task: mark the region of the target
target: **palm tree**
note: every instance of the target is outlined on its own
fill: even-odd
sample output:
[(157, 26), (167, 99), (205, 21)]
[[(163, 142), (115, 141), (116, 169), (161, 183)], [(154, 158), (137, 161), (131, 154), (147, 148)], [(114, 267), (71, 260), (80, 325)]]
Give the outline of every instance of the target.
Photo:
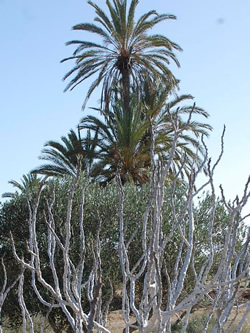
[[(39, 188), (45, 184), (46, 180), (47, 177), (43, 178), (39, 178), (36, 174), (29, 173), (27, 174), (22, 176), (21, 181), (22, 182), (18, 182), (14, 180), (10, 180), (9, 183), (10, 184), (21, 192), (21, 194), (25, 195), (28, 199), (31, 199), (38, 192)], [(15, 198), (18, 194), (17, 190), (16, 192), (12, 193), (13, 192), (7, 192), (2, 195), (3, 198)]]
[[(189, 106), (182, 104), (185, 102), (194, 98), (190, 95), (183, 95), (179, 96), (175, 94), (173, 99), (169, 101), (170, 93), (169, 88), (162, 81), (156, 81), (154, 89), (146, 83), (145, 83), (143, 88), (145, 109), (145, 117), (147, 117), (154, 128), (155, 136), (155, 151), (160, 159), (165, 160), (169, 160), (169, 153), (171, 149), (175, 133), (175, 127), (178, 127), (179, 133), (174, 159), (171, 170), (173, 174), (176, 174), (179, 170), (182, 177), (190, 173), (192, 166), (199, 166), (203, 158), (204, 151), (201, 142), (201, 136), (208, 136), (212, 128), (209, 124), (192, 120), (192, 115), (198, 115), (208, 119), (209, 115), (203, 108), (195, 106), (195, 104)], [(150, 132), (148, 131), (145, 137), (149, 140)]]
[(32, 170), (32, 173), (43, 174), (49, 176), (58, 176), (60, 177), (66, 175), (72, 176), (76, 176), (79, 163), (82, 171), (91, 168), (92, 163), (95, 156), (95, 143), (96, 139), (90, 137), (90, 132), (88, 132), (85, 139), (83, 144), (82, 140), (80, 136), (80, 132), (77, 134), (71, 129), (67, 137), (63, 136), (61, 137), (62, 143), (55, 141), (48, 141), (45, 145), (46, 148), (43, 149), (40, 159), (50, 162), (40, 166)]
[[(89, 115), (82, 119), (79, 126), (80, 129), (87, 129), (98, 133), (98, 139), (96, 144), (99, 151), (97, 155), (98, 159), (93, 166), (91, 175), (98, 181), (104, 184), (111, 181), (115, 176), (118, 171), (120, 175), (122, 182), (132, 181), (137, 184), (142, 184), (148, 181), (148, 168), (150, 165), (149, 145), (142, 140), (148, 128), (148, 121), (142, 118), (142, 107), (135, 108), (129, 115), (121, 103), (116, 103), (112, 118), (106, 112), (102, 112), (104, 121), (96, 117)], [(134, 99), (131, 99), (131, 104), (134, 104)]]
[(208, 117), (208, 114), (201, 108), (193, 106), (178, 106), (181, 102), (193, 98), (189, 95), (176, 96), (172, 101), (167, 101), (163, 98), (167, 96), (166, 90), (158, 88), (158, 98), (155, 94), (150, 96), (151, 100), (147, 100), (152, 104), (138, 103), (136, 96), (131, 96), (130, 109), (130, 113), (127, 112), (121, 103), (114, 106), (114, 110), (111, 115), (103, 112), (104, 121), (92, 116), (88, 116), (82, 119), (79, 128), (82, 129), (87, 129), (95, 132), (99, 129), (98, 136), (97, 146), (99, 150), (98, 155), (98, 160), (94, 165), (92, 171), (92, 175), (99, 181), (104, 183), (108, 182), (115, 177), (116, 173), (119, 172), (123, 183), (127, 181), (131, 180), (138, 184), (142, 184), (148, 181), (151, 163), (151, 157), (150, 153), (151, 143), (151, 136), (150, 127), (154, 126), (154, 138), (155, 144), (154, 153), (154, 157), (163, 160), (168, 160), (173, 140), (175, 133), (173, 124), (177, 124), (181, 132), (179, 135), (170, 174), (175, 175), (179, 170), (182, 177), (189, 174), (190, 170), (193, 165), (200, 165), (203, 154), (202, 147), (200, 143), (201, 134), (207, 136), (212, 126), (188, 119), (185, 120), (185, 115), (194, 114), (198, 114), (204, 117)]
[(175, 15), (163, 14), (159, 14), (154, 10), (150, 11), (143, 15), (135, 23), (135, 10), (140, 0), (132, 0), (128, 9), (127, 0), (107, 0), (106, 2), (109, 12), (109, 16), (105, 14), (101, 8), (91, 1), (87, 1), (95, 10), (96, 14), (95, 21), (99, 24), (93, 24), (85, 23), (74, 25), (73, 30), (87, 31), (97, 35), (103, 39), (103, 43), (99, 44), (92, 41), (71, 40), (67, 45), (78, 45), (72, 56), (62, 60), (62, 62), (69, 60), (75, 60), (75, 66), (65, 75), (64, 79), (74, 75), (65, 90), (73, 89), (87, 78), (97, 73), (97, 77), (91, 85), (87, 93), (84, 106), (94, 89), (102, 82), (102, 87), (101, 100), (107, 109), (112, 94), (121, 94), (122, 96), (125, 109), (129, 111), (129, 98), (132, 87), (140, 97), (142, 87), (144, 82), (154, 82), (158, 76), (173, 88), (178, 82), (168, 67), (171, 60), (179, 67), (179, 63), (173, 51), (176, 50), (181, 51), (180, 47), (163, 35), (157, 34), (148, 34), (149, 30), (161, 22), (170, 19), (176, 19)]

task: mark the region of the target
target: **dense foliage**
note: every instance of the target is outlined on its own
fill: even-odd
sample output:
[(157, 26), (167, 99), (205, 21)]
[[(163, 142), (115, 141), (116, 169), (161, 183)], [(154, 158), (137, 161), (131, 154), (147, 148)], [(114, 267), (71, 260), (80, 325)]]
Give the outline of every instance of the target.
[[(102, 279), (104, 284), (103, 291), (103, 302), (108, 301), (110, 294), (114, 293), (111, 309), (120, 309), (121, 303), (119, 292), (121, 285), (121, 272), (118, 268), (119, 264), (118, 248), (119, 238), (119, 196), (117, 184), (113, 182), (104, 187), (95, 182), (87, 186), (84, 213), (84, 223), (86, 242), (86, 261), (83, 280), (87, 280), (92, 268), (94, 245), (97, 230), (100, 230)], [(14, 198), (2, 204), (0, 211), (0, 231), (1, 254), (6, 253), (4, 258), (10, 280), (14, 280), (19, 271), (18, 265), (13, 258), (8, 232), (12, 231), (16, 244), (17, 250), (25, 256), (28, 256), (26, 244), (29, 238), (28, 222), (29, 214), (26, 195), (16, 193)], [(56, 230), (61, 239), (64, 240), (64, 222), (67, 212), (67, 203), (70, 185), (72, 180), (69, 176), (60, 179), (48, 182), (41, 199), (38, 212), (37, 230), (40, 250), (42, 254), (44, 276), (49, 282), (51, 278), (51, 272), (47, 258), (46, 225), (44, 215), (47, 210), (47, 205), (55, 192), (55, 202), (53, 208), (53, 212), (56, 224)], [(127, 183), (124, 187), (124, 216), (127, 241), (133, 235), (129, 249), (129, 255), (131, 259), (131, 264), (135, 263), (141, 256), (140, 239), (143, 215), (149, 198), (150, 183), (140, 187)], [(208, 237), (208, 222), (210, 217), (211, 199), (208, 194), (197, 205), (195, 213), (199, 223), (195, 239), (195, 265), (199, 266), (204, 261), (209, 250)], [(80, 194), (80, 188), (74, 199), (72, 215), (72, 233), (74, 240), (70, 247), (71, 258), (78, 260), (78, 244), (80, 240), (78, 230)], [(228, 215), (222, 203), (218, 199), (216, 213), (216, 232), (214, 236), (218, 250), (223, 243), (223, 231), (228, 222)], [(3, 315), (7, 316), (11, 313), (12, 325), (20, 325), (21, 315), (16, 296), (15, 289), (7, 299), (4, 306)], [(26, 275), (27, 283), (25, 287), (25, 298), (29, 309), (33, 314), (38, 313), (45, 314), (45, 307), (40, 304), (35, 297), (31, 285), (27, 282), (31, 279), (28, 271)], [(173, 222), (172, 210), (170, 198), (171, 188), (166, 184), (166, 197), (164, 202), (163, 217), (164, 232), (167, 234)], [(172, 238), (165, 256), (165, 264), (170, 272), (175, 263), (177, 252), (176, 244), (178, 244), (178, 232)], [(176, 217), (182, 214), (185, 203), (186, 190), (185, 185), (179, 185), (174, 200)], [(63, 314), (57, 310), (53, 310), (50, 315), (50, 322), (54, 327), (66, 325)], [(190, 270), (184, 293), (188, 292), (192, 287), (193, 276)], [(57, 253), (56, 264), (58, 271), (62, 270), (59, 249)], [(239, 230), (237, 239), (240, 245), (245, 230)], [(88, 301), (85, 296), (84, 308), (89, 309)], [(139, 282), (137, 286), (138, 290), (142, 288)]]

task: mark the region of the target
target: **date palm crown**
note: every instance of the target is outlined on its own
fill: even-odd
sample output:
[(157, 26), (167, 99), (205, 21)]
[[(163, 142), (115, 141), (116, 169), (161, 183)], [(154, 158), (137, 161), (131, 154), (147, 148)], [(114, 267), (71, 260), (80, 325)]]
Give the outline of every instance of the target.
[(128, 1), (124, 0), (107, 0), (106, 2), (109, 12), (108, 16), (97, 4), (88, 0), (88, 4), (94, 8), (96, 15), (95, 19), (96, 24), (84, 23), (75, 25), (72, 30), (77, 30), (89, 32), (97, 35), (102, 38), (103, 43), (99, 44), (92, 41), (73, 40), (68, 42), (67, 45), (75, 45), (77, 46), (72, 56), (64, 59), (61, 61), (75, 60), (75, 66), (66, 74), (64, 79), (74, 76), (64, 90), (71, 90), (91, 76), (97, 74), (96, 78), (92, 83), (88, 91), (84, 104), (85, 105), (93, 90), (102, 83), (102, 90), (101, 99), (105, 106), (109, 105), (110, 100), (112, 93), (117, 94), (119, 92), (122, 96), (125, 108), (129, 108), (129, 95), (132, 88), (140, 95), (140, 89), (145, 81), (155, 82), (156, 77), (160, 77), (174, 87), (178, 82), (168, 67), (171, 60), (179, 67), (179, 63), (174, 53), (174, 50), (182, 51), (180, 47), (163, 35), (157, 34), (148, 34), (149, 30), (159, 23), (169, 19), (176, 19), (175, 15), (165, 14), (159, 14), (154, 9), (148, 12), (135, 21), (135, 10), (140, 0), (132, 0), (128, 9)]

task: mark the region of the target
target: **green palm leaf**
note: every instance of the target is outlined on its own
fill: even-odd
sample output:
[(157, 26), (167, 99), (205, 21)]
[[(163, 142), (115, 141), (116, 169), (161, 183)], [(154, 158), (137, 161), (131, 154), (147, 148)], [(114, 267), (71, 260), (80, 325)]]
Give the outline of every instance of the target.
[(96, 136), (93, 137), (93, 141), (90, 137), (90, 132), (87, 132), (87, 136), (83, 141), (81, 138), (79, 133), (78, 135), (71, 129), (67, 137), (61, 137), (62, 143), (55, 141), (48, 141), (45, 145), (45, 147), (42, 151), (41, 159), (49, 162), (38, 167), (32, 170), (32, 173), (37, 174), (43, 174), (49, 176), (56, 176), (61, 177), (66, 175), (73, 176), (77, 175), (77, 169), (79, 166), (79, 160), (80, 162), (81, 170), (84, 171), (91, 166), (95, 157), (95, 146)]
[(96, 24), (85, 23), (74, 25), (73, 30), (87, 31), (96, 35), (102, 38), (103, 44), (78, 40), (73, 40), (67, 43), (67, 45), (77, 45), (72, 57), (65, 58), (61, 61), (75, 60), (75, 67), (65, 75), (64, 79), (74, 76), (64, 90), (73, 89), (89, 77), (99, 73), (98, 77), (93, 82), (88, 91), (83, 107), (85, 107), (87, 100), (98, 86), (102, 83), (102, 92), (101, 101), (105, 111), (114, 95), (122, 97), (125, 108), (129, 112), (129, 99), (131, 91), (136, 91), (138, 97), (142, 97), (141, 83), (145, 80), (153, 82), (159, 77), (168, 82), (174, 87), (178, 82), (168, 67), (172, 60), (179, 67), (179, 63), (173, 51), (181, 51), (181, 48), (164, 36), (160, 35), (150, 35), (149, 30), (162, 21), (175, 19), (175, 15), (163, 14), (159, 15), (154, 9), (143, 15), (136, 23), (135, 16), (136, 8), (139, 2), (138, 0), (131, 0), (129, 6), (127, 6), (127, 1), (115, 0), (107, 0), (106, 5), (108, 9), (108, 14), (92, 1), (88, 1), (88, 4), (94, 8), (96, 15), (95, 19)]

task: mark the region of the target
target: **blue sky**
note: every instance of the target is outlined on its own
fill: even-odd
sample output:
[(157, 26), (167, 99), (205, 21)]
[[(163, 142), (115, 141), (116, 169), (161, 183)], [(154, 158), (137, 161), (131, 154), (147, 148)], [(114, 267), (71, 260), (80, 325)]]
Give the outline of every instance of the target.
[[(11, 179), (19, 180), (21, 176), (40, 164), (38, 157), (45, 142), (49, 140), (59, 140), (62, 135), (67, 135), (70, 128), (75, 128), (80, 119), (90, 111), (81, 112), (81, 106), (91, 80), (87, 81), (71, 92), (63, 93), (66, 83), (61, 81), (64, 74), (72, 67), (73, 63), (60, 64), (60, 60), (70, 55), (73, 49), (65, 46), (65, 42), (76, 38), (88, 40), (91, 36), (70, 30), (74, 24), (93, 21), (94, 11), (85, 0), (73, 0), (69, 1), (55, 0), (51, 1), (45, 0), (0, 0), (0, 38), (1, 42), (0, 65), (0, 111), (1, 115), (0, 136), (2, 149), (0, 169), (0, 193), (13, 190), (7, 181)], [(250, 0), (155, 0), (155, 1), (141, 0), (138, 6), (138, 15), (155, 8), (159, 13), (169, 13), (177, 15), (177, 21), (165, 21), (154, 32), (162, 33), (180, 45), (184, 51), (177, 55), (182, 68), (170, 67), (176, 77), (181, 80), (181, 92), (192, 94), (195, 98), (196, 104), (207, 110), (210, 114), (209, 123), (215, 128), (207, 142), (211, 157), (215, 159), (219, 153), (221, 132), (225, 123), (227, 127), (225, 141), (225, 153), (217, 171), (215, 179), (218, 193), (218, 185), (222, 183), (228, 199), (233, 198), (237, 193), (241, 194), (247, 178), (250, 173), (250, 154), (249, 150), (250, 138), (249, 124), (250, 120), (250, 67), (249, 63), (250, 55), (249, 33), (250, 29)], [(98, 90), (90, 99), (88, 106), (96, 105)], [(95, 0), (96, 3), (105, 8), (105, 0)]]

